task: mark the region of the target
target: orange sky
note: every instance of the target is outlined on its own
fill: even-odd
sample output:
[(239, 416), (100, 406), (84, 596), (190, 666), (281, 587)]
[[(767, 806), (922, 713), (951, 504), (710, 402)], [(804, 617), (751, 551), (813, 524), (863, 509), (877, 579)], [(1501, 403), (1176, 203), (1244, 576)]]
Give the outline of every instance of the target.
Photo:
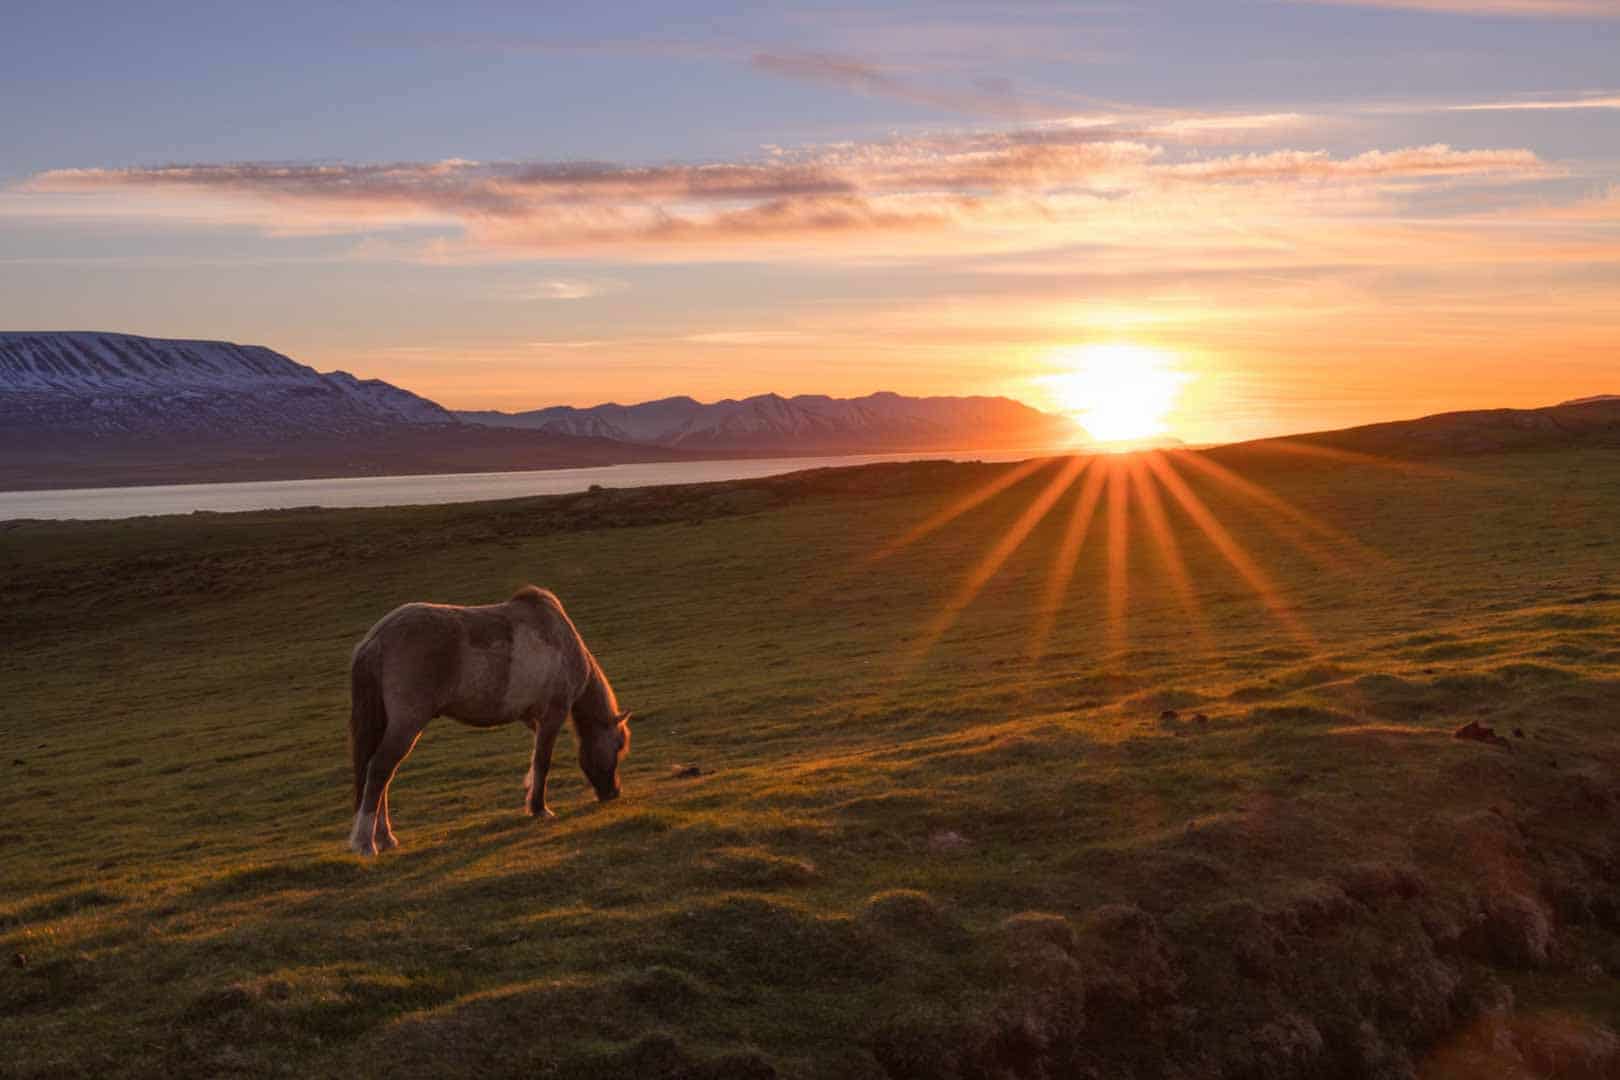
[[(317, 367), (388, 379), (455, 408), (519, 409), (687, 394), (706, 400), (762, 393), (1006, 394), (1122, 429), (1075, 392), (1118, 398), (1075, 365), (1109, 347), (1126, 382), (1135, 358), (1179, 377), (1155, 424), (1190, 442), (1220, 441), (1470, 408), (1539, 405), (1620, 389), (1620, 94), (1613, 82), (1620, 9), (1600, 0), (1234, 0), (1212, 5), (1165, 0), (1173, 19), (1149, 5), (999, 10), (907, 4), (806, 17), (792, 9), (726, 14), (726, 29), (646, 27), (625, 11), (517, 23), (477, 40), (424, 35), (399, 48), (390, 97), (351, 71), (352, 50), (294, 40), (258, 91), (222, 82), (222, 116), (184, 117), (155, 98), (130, 125), (73, 126), (72, 101), (45, 102), (55, 119), (13, 132), (0, 158), (0, 315), (7, 328), (108, 330), (261, 342)], [(303, 106), (296, 126), (235, 122), (303, 92), (293, 59), (329, 62), (322, 94), (368, 112), (365, 125)]]

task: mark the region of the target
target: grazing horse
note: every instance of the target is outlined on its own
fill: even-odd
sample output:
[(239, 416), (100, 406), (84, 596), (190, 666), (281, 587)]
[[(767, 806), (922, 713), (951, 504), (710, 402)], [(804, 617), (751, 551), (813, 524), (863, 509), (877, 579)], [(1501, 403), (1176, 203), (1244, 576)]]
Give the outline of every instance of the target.
[(554, 593), (527, 585), (505, 603), (473, 607), (412, 603), (396, 608), (373, 626), (354, 649), (351, 666), (350, 745), (354, 771), (355, 817), (349, 846), (367, 857), (397, 846), (388, 810), (388, 788), (396, 771), (432, 718), (443, 715), (474, 727), (493, 727), (520, 720), (534, 732), (532, 764), (525, 782), (527, 813), (544, 819), (556, 816), (546, 805), (546, 784), (554, 743), (565, 720), (572, 717), (578, 739), (581, 768), (602, 802), (619, 796), (618, 764), (630, 745), (629, 712), (620, 712), (611, 685)]

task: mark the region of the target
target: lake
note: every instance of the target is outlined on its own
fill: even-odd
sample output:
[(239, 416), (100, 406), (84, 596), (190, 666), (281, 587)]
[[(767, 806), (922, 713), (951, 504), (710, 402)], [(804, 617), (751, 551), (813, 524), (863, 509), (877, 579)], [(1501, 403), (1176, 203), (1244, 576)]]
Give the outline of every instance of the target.
[(7, 492), (0, 492), (0, 519), (111, 519), (205, 511), (225, 512), (306, 507), (370, 507), (436, 504), (579, 492), (596, 483), (605, 487), (640, 487), (756, 478), (821, 467), (846, 467), (872, 463), (930, 459), (1001, 461), (1021, 460), (1043, 452), (1027, 451), (957, 451), (646, 463), (554, 470), (338, 478)]

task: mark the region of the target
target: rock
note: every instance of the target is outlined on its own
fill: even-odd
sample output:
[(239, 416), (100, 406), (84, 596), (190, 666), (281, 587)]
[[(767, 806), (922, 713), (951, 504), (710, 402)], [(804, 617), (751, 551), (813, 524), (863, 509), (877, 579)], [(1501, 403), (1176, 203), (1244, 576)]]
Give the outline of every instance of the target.
[(891, 933), (921, 937), (941, 946), (958, 946), (966, 942), (966, 932), (928, 893), (911, 889), (891, 889), (874, 894), (867, 899), (857, 917), (869, 926), (881, 928)]
[(1090, 985), (1096, 990), (1088, 999), (1088, 1011), (1096, 1011), (1098, 1019), (1136, 1013), (1141, 1008), (1174, 1000), (1183, 979), (1172, 944), (1155, 918), (1134, 905), (1112, 904), (1095, 909), (1087, 918), (1082, 937), (1082, 951)]
[(1492, 728), (1482, 725), (1477, 721), (1471, 721), (1454, 731), (1454, 738), (1476, 741), (1511, 749), (1511, 743), (1501, 736), (1496, 734)]
[(1496, 962), (1520, 968), (1538, 968), (1547, 961), (1552, 938), (1551, 924), (1548, 912), (1539, 901), (1518, 893), (1501, 893), (1487, 899), (1482, 929), (1487, 957)]
[(700, 766), (696, 764), (678, 764), (672, 767), (671, 774), (672, 778), (680, 779), (685, 778), (692, 778), (702, 775), (702, 770)]

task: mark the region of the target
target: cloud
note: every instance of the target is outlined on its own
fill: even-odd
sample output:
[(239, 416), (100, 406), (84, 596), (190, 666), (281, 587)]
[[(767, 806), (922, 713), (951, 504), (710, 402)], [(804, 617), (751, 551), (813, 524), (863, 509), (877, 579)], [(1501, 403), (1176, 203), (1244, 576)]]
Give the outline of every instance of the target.
[(1352, 107), (1351, 112), (1372, 115), (1397, 115), (1446, 113), (1591, 110), (1609, 110), (1620, 109), (1620, 97), (1610, 92), (1594, 92), (1580, 97), (1527, 97), (1511, 100), (1454, 103), (1436, 102), (1412, 102), (1382, 103)]
[(1334, 158), (1321, 151), (1287, 151), (1242, 155), (1168, 166), (1164, 172), (1178, 177), (1211, 180), (1338, 180), (1459, 176), (1511, 173), (1523, 176), (1550, 173), (1532, 151), (1521, 149), (1470, 151), (1455, 150), (1443, 143), (1394, 151), (1370, 151), (1348, 158)]
[(801, 331), (785, 330), (755, 329), (751, 330), (732, 330), (700, 332), (686, 335), (684, 341), (696, 344), (748, 346), (771, 345), (816, 344), (819, 338)]
[(1152, 133), (1170, 137), (1194, 138), (1211, 135), (1251, 135), (1256, 133), (1300, 129), (1312, 124), (1313, 118), (1297, 112), (1279, 113), (1182, 115), (1148, 128)]
[(529, 301), (562, 301), (586, 299), (624, 291), (629, 287), (624, 281), (608, 279), (550, 279), (514, 289), (511, 294), (514, 299)]
[(1448, 14), (1526, 17), (1620, 18), (1620, 7), (1611, 0), (1294, 0), (1300, 2), (1328, 5), (1384, 8)]
[[(1161, 225), (1176, 220), (1187, 237), (1204, 238), (1212, 221), (1274, 220), (1291, 207), (1338, 214), (1392, 210), (1388, 199), (1423, 186), (1544, 179), (1557, 171), (1526, 149), (1458, 149), (1441, 144), (1336, 156), (1312, 149), (1185, 158), (1115, 117), (1095, 120), (770, 150), (757, 160), (643, 166), (597, 162), (483, 162), (459, 159), (417, 163), (185, 164), (133, 169), (68, 169), (35, 174), (14, 191), (9, 202), (72, 199), (80, 206), (111, 205), (130, 215), (179, 205), (221, 215), (218, 221), (288, 234), (324, 232), (360, 234), (368, 257), (391, 257), (399, 246), (378, 233), (427, 229), (415, 243), (417, 259), (446, 262), (496, 257), (660, 258), (682, 260), (815, 257), (888, 258), (937, 252), (1014, 251), (1153, 234), (1161, 244), (1181, 243)], [(569, 279), (539, 283), (528, 298), (574, 299), (601, 287)], [(1283, 129), (1291, 113), (1243, 121)], [(1240, 121), (1199, 114), (1182, 119), (1197, 126)]]
[(1530, 100), (1441, 106), (1441, 111), (1463, 112), (1478, 111), (1527, 111), (1552, 110), (1620, 109), (1620, 96), (1596, 96), (1584, 98), (1541, 100)]
[(776, 76), (828, 85), (866, 96), (880, 96), (965, 114), (1001, 117), (1021, 117), (1052, 111), (1051, 106), (1039, 107), (1019, 97), (1010, 79), (988, 77), (977, 79), (966, 89), (939, 88), (920, 83), (910, 71), (892, 66), (883, 66), (849, 55), (819, 51), (777, 50), (755, 52), (750, 65), (756, 70)]
[(901, 92), (905, 85), (901, 79), (876, 65), (850, 57), (820, 52), (758, 52), (752, 58), (752, 65), (755, 69), (775, 75), (831, 84), (860, 93), (892, 94)]

